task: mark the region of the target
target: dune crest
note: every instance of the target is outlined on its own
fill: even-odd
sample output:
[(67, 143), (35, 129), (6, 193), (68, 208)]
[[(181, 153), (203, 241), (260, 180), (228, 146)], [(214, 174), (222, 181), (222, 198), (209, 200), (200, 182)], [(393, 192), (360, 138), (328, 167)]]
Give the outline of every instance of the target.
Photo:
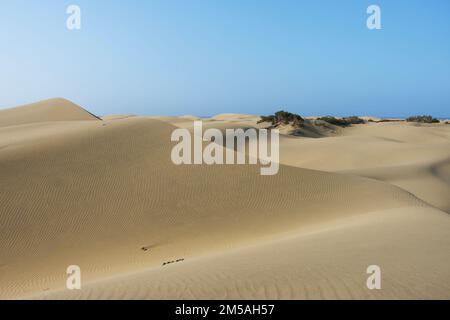
[(61, 98), (54, 98), (9, 109), (0, 110), (0, 127), (12, 126), (32, 123), (58, 121), (96, 120), (101, 120), (100, 118), (94, 115), (83, 108), (75, 104), (68, 100)]

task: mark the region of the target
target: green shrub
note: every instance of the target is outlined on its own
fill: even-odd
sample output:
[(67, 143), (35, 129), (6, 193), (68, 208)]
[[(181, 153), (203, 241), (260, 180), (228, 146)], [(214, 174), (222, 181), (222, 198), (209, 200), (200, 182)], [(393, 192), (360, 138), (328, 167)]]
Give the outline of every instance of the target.
[(376, 121), (377, 123), (392, 122), (403, 122), (406, 120), (398, 119), (382, 119), (378, 121)]
[(364, 124), (365, 122), (364, 120), (356, 116), (350, 116), (352, 117), (348, 117), (342, 118), (346, 121), (351, 124)]
[(407, 118), (406, 121), (409, 122), (427, 123), (437, 123), (441, 122), (437, 119), (429, 115), (424, 115), (420, 116), (412, 116)]
[(257, 122), (260, 123), (265, 122), (269, 122), (273, 125), (286, 124), (292, 123), (294, 126), (299, 127), (304, 121), (304, 120), (300, 115), (291, 113), (289, 112), (282, 111), (278, 111), (273, 115), (265, 116), (261, 116), (261, 120)]
[(334, 125), (341, 126), (348, 126), (352, 124), (362, 124), (366, 122), (362, 119), (356, 116), (347, 117), (341, 118), (337, 118), (330, 116), (327, 116), (323, 117), (317, 118), (317, 120), (321, 120)]
[(272, 114), (271, 116), (261, 116), (261, 120), (259, 121), (258, 122), (258, 123), (269, 122), (273, 124), (275, 123), (275, 118)]

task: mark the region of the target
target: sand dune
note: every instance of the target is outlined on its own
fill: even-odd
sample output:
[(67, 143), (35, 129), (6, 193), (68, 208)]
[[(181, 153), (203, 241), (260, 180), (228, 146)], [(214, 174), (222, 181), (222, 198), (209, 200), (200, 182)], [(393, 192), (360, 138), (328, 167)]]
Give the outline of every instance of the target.
[(39, 122), (60, 121), (91, 120), (99, 120), (99, 118), (77, 105), (67, 100), (59, 98), (55, 98), (10, 109), (0, 110), (0, 127), (12, 126)]
[[(450, 245), (448, 237), (448, 217), (434, 209), (405, 208), (374, 212), (354, 218), (342, 220), (339, 224), (325, 225), (312, 232), (307, 232), (219, 254), (215, 254), (158, 269), (129, 274), (91, 284), (77, 292), (62, 290), (33, 297), (41, 299), (109, 299), (119, 297), (125, 299), (208, 299), (212, 297), (220, 299), (439, 299), (450, 297), (448, 282), (450, 275), (447, 263), (441, 263), (449, 257), (439, 248)], [(381, 290), (368, 290), (362, 285), (366, 280), (365, 267), (375, 263), (381, 265), (385, 271)], [(435, 234), (430, 240), (429, 231)]]
[(383, 181), (396, 185), (412, 193), (429, 204), (450, 213), (450, 129), (444, 125), (424, 125), (420, 126), (404, 123), (382, 123), (376, 124), (358, 125), (344, 130), (344, 135), (321, 139), (294, 139), (286, 137), (280, 147), (281, 162), (288, 165), (319, 170), (353, 174)]
[(220, 114), (213, 117), (211, 118), (215, 120), (230, 121), (239, 121), (251, 119), (249, 120), (255, 120), (259, 118), (258, 116), (241, 114), (231, 113), (228, 113), (224, 114)]
[[(338, 137), (315, 139), (285, 137), (281, 141), (281, 164), (278, 176), (260, 176), (258, 166), (175, 166), (170, 159), (171, 147), (170, 136), (176, 126), (189, 127), (193, 118), (105, 117), (103, 122), (92, 118), (70, 119), (78, 108), (63, 108), (68, 112), (48, 118), (60, 120), (44, 121), (46, 116), (34, 109), (28, 113), (19, 107), (21, 125), (11, 116), (7, 125), (0, 129), (0, 298), (162, 299), (171, 298), (289, 298), (450, 298), (450, 292), (450, 220), (446, 212), (448, 184), (447, 146), (450, 130), (439, 127), (397, 129), (396, 125), (389, 123), (390, 133), (381, 133), (387, 125), (375, 124), (363, 128), (355, 127)], [(375, 168), (386, 170), (395, 166), (427, 168), (430, 175), (438, 176), (442, 184), (434, 201), (412, 187), (408, 190), (388, 177), (368, 173)], [(255, 126), (257, 117), (232, 115), (230, 120), (225, 116), (205, 123), (205, 127)], [(83, 290), (74, 292), (65, 290), (66, 267), (74, 264), (82, 268)], [(375, 292), (366, 288), (366, 267), (378, 263), (383, 269), (383, 290)], [(363, 147), (370, 142), (387, 157), (372, 158), (375, 153)], [(413, 169), (405, 169), (403, 178), (419, 179)], [(418, 148), (410, 136), (423, 129)], [(356, 150), (349, 147), (347, 153), (338, 151), (347, 144), (355, 144)], [(433, 181), (426, 187), (433, 189), (437, 185)], [(401, 149), (396, 154), (393, 143)]]

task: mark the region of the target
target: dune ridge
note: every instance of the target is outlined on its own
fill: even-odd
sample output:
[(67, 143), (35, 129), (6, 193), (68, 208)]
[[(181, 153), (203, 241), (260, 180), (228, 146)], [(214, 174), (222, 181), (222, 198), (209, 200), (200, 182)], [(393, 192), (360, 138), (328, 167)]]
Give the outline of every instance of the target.
[(0, 127), (12, 126), (33, 123), (39, 122), (58, 121), (94, 120), (101, 120), (100, 118), (72, 102), (62, 98), (55, 98), (8, 109), (0, 110)]

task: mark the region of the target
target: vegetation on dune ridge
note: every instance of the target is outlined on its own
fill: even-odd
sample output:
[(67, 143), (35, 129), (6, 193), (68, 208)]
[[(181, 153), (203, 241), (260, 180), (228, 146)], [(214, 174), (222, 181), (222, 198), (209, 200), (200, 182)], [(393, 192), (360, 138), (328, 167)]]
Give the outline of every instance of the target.
[(353, 116), (341, 118), (336, 118), (332, 116), (327, 116), (323, 117), (317, 118), (317, 120), (321, 120), (334, 125), (339, 126), (349, 126), (353, 124), (364, 124), (365, 122), (364, 120), (356, 116)]
[[(295, 127), (299, 128), (304, 124), (305, 120), (300, 115), (288, 112), (282, 110), (277, 112), (273, 115), (265, 116), (261, 116), (261, 120), (257, 123), (270, 122), (274, 126), (291, 124)], [(348, 126), (354, 124), (364, 124), (365, 122), (364, 120), (356, 116), (345, 117), (343, 118), (338, 118), (330, 116), (326, 116), (315, 119), (317, 120), (321, 120), (333, 125), (342, 126)]]
[(257, 123), (269, 122), (274, 126), (276, 126), (282, 124), (291, 124), (296, 127), (300, 127), (302, 123), (304, 123), (305, 120), (299, 115), (288, 112), (282, 110), (277, 112), (273, 115), (265, 116), (261, 116), (261, 120)]
[(391, 122), (403, 122), (406, 120), (400, 119), (386, 119), (374, 120), (370, 119), (367, 121), (372, 122), (378, 123)]
[(440, 123), (440, 121), (438, 119), (434, 118), (430, 115), (423, 115), (421, 116), (412, 116), (407, 118), (406, 121), (409, 122), (428, 123)]

